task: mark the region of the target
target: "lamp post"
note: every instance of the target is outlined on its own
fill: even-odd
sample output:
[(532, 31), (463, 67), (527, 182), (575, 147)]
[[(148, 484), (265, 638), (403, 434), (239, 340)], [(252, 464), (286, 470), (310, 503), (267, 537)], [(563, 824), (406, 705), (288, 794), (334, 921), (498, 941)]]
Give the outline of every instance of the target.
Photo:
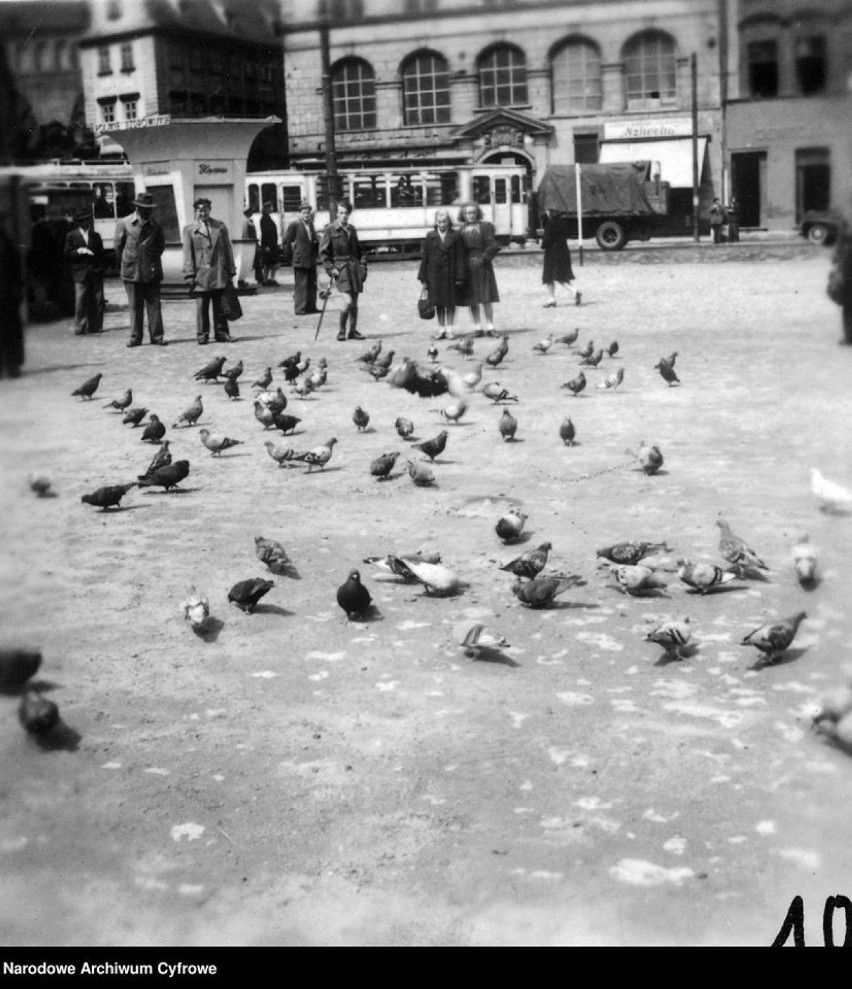
[(325, 130), (325, 154), (330, 216), (332, 220), (336, 213), (336, 207), (340, 193), (337, 166), (335, 128), (333, 106), (330, 60), (330, 43), (328, 15), (323, 13), (319, 28), (320, 38), (323, 105), (323, 111)]
[(697, 61), (696, 54), (692, 53), (690, 57), (691, 83), (691, 101), (692, 115), (691, 128), (692, 150), (692, 191), (693, 213), (693, 242), (699, 242), (699, 173), (698, 150), (698, 115), (697, 92)]

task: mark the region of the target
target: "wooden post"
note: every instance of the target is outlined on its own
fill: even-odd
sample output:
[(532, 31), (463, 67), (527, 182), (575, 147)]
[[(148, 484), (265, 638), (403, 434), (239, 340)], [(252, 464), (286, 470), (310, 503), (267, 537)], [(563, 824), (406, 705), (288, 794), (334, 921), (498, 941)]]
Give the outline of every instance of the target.
[(330, 219), (333, 221), (336, 215), (336, 208), (340, 195), (340, 188), (337, 167), (335, 126), (334, 119), (330, 58), (330, 40), (328, 23), (324, 19), (320, 26), (320, 36), (323, 108), (325, 131), (325, 156), (328, 187)]
[(699, 177), (698, 144), (697, 67), (696, 53), (692, 53), (690, 57), (691, 83), (692, 123), (692, 190), (693, 212), (693, 239), (696, 244), (700, 240), (699, 227)]
[(578, 249), (579, 267), (584, 266), (583, 253), (583, 234), (582, 211), (581, 172), (581, 167), (580, 163), (575, 163), (575, 179), (577, 210), (577, 227)]

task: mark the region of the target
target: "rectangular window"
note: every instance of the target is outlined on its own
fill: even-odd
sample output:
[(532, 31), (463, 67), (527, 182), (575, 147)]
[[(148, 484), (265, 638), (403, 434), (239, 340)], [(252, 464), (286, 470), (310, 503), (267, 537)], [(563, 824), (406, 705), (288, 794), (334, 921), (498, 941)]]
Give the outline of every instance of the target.
[(278, 200), (277, 189), (275, 183), (263, 183), (261, 186), (261, 205), (268, 202), (272, 204), (273, 208), (273, 212), (278, 213)]
[(796, 176), (796, 200), (797, 222), (801, 221), (803, 213), (807, 211), (825, 211), (829, 209), (831, 198), (831, 164), (830, 149), (822, 147), (796, 149), (795, 154)]
[(112, 124), (116, 122), (115, 102), (100, 103), (101, 115), (101, 122), (104, 124)]
[(133, 48), (132, 43), (126, 43), (121, 45), (121, 72), (132, 72), (135, 68), (133, 54)]
[(103, 46), (98, 48), (98, 75), (107, 75), (112, 73), (110, 55), (110, 50), (108, 46)]
[(491, 203), (491, 181), (489, 176), (480, 176), (473, 176), (473, 198), (474, 202), (481, 205), (485, 205)]
[(124, 111), (124, 119), (128, 121), (135, 120), (137, 119), (137, 111), (138, 105), (137, 100), (133, 99), (133, 100), (122, 100)]
[(777, 43), (773, 40), (749, 43), (747, 51), (750, 95), (756, 97), (770, 98), (778, 95), (778, 64)]
[(301, 201), (305, 198), (300, 185), (285, 185), (281, 188), (283, 203), (283, 208), (285, 212), (298, 212)]
[(353, 206), (355, 210), (366, 208), (383, 208), (387, 207), (386, 194), (386, 175), (375, 175), (373, 176), (360, 176), (351, 179), (351, 189)]
[(799, 37), (795, 44), (796, 72), (799, 89), (802, 95), (810, 95), (823, 92), (826, 86), (827, 67), (826, 60), (826, 45), (825, 38), (821, 36)]

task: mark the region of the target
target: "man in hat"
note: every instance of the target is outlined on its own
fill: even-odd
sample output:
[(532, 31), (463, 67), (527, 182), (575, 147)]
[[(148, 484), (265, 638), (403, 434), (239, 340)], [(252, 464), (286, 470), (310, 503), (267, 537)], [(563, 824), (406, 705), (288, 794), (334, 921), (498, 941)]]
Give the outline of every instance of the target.
[(132, 202), (136, 209), (133, 214), (118, 220), (115, 233), (114, 242), (121, 277), (124, 282), (130, 308), (131, 336), (128, 347), (140, 346), (143, 338), (143, 315), (147, 313), (149, 335), (151, 344), (165, 346), (161, 308), (160, 291), (163, 274), (161, 258), (165, 247), (165, 239), (162, 227), (152, 216), (155, 205), (152, 193), (143, 192)]
[(70, 269), (75, 291), (75, 335), (103, 332), (104, 296), (104, 250), (101, 237), (93, 228), (93, 212), (91, 207), (82, 207), (73, 214), (72, 226), (65, 239), (64, 254)]
[(210, 309), (212, 304), (215, 340), (219, 342), (233, 342), (223, 313), (222, 300), (224, 291), (236, 274), (233, 251), (227, 227), (223, 222), (211, 218), (211, 201), (206, 198), (199, 198), (194, 201), (195, 221), (183, 229), (183, 272), (191, 290), (194, 288), (196, 296), (196, 332), (198, 345), (208, 344), (210, 329)]
[(291, 260), (294, 272), (294, 310), (296, 315), (305, 315), (318, 312), (317, 305), (317, 267), (319, 242), (313, 223), (313, 210), (309, 201), (303, 200), (299, 208), (299, 218), (292, 221), (286, 229), (282, 242), (285, 261)]

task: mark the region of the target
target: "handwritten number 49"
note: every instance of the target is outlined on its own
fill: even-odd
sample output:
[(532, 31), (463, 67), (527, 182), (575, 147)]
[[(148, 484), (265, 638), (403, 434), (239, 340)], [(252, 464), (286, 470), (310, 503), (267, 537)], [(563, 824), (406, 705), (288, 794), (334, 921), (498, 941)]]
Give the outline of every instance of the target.
[[(823, 916), (823, 938), (825, 947), (835, 947), (833, 924), (835, 911), (841, 908), (844, 912), (845, 929), (842, 947), (852, 947), (852, 902), (847, 896), (837, 895), (826, 898)], [(792, 931), (794, 947), (805, 947), (804, 918), (804, 905), (802, 896), (795, 896), (791, 902), (787, 914), (780, 930), (771, 947), (784, 947)]]

